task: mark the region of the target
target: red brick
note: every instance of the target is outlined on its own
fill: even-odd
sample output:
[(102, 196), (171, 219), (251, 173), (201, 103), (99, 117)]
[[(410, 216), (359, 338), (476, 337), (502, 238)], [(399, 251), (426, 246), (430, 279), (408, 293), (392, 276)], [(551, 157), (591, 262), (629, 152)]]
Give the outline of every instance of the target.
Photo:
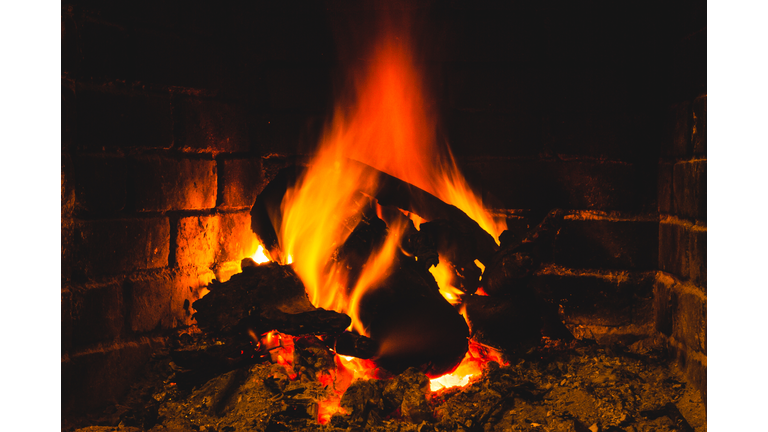
[(659, 227), (659, 266), (661, 270), (668, 272), (682, 279), (687, 278), (690, 272), (690, 237), (689, 232), (685, 225), (677, 221), (665, 220), (661, 220)]
[(166, 94), (154, 94), (137, 89), (133, 90), (118, 84), (92, 85), (77, 84), (77, 149), (84, 151), (98, 151), (137, 148), (171, 148), (172, 142), (170, 95)]
[(130, 385), (135, 383), (142, 366), (148, 361), (153, 353), (164, 345), (164, 340), (158, 339), (142, 339), (138, 341), (117, 344), (106, 348), (87, 351), (70, 356), (61, 362), (62, 415), (71, 415), (89, 412), (97, 408), (117, 404), (127, 391)]
[(243, 258), (252, 256), (255, 252), (258, 245), (258, 240), (256, 236), (250, 228), (250, 215), (249, 211), (244, 211), (240, 212), (220, 215), (220, 231), (219, 250), (216, 258), (216, 262), (239, 261)]
[(693, 103), (693, 129), (692, 133), (693, 151), (694, 154), (699, 155), (706, 154), (707, 142), (707, 96), (703, 95), (695, 99)]
[(130, 173), (130, 181), (134, 191), (135, 201), (134, 205), (137, 211), (198, 210), (214, 208), (216, 201), (217, 183), (216, 166), (215, 161), (209, 160), (186, 159), (178, 160), (160, 156), (152, 155), (137, 157)]
[(570, 219), (565, 221), (556, 238), (554, 253), (554, 263), (565, 267), (599, 269), (644, 270), (656, 269), (658, 265), (658, 221), (591, 219)]
[(233, 152), (248, 152), (250, 147), (248, 129), (245, 112), (241, 107), (234, 105), (216, 101), (185, 98), (180, 98), (174, 105), (174, 116), (180, 143), (178, 147), (181, 151), (206, 153)]
[(546, 300), (560, 306), (567, 324), (616, 326), (645, 323), (648, 319), (646, 315), (647, 305), (652, 303), (652, 294), (655, 275), (651, 273), (631, 272), (617, 272), (601, 274), (573, 271), (566, 271), (555, 268), (553, 272), (541, 272), (533, 278), (538, 293)]
[(675, 164), (673, 175), (673, 210), (676, 215), (686, 218), (702, 220), (706, 221), (707, 211), (707, 179), (706, 160), (696, 160), (692, 161), (679, 162)]
[(223, 160), (218, 166), (222, 172), (221, 177), (223, 182), (221, 207), (228, 208), (233, 208), (252, 207), (257, 195), (262, 191), (266, 184), (262, 167), (262, 162), (261, 158), (254, 158), (252, 159), (243, 159)]
[(164, 267), (168, 265), (170, 234), (169, 222), (167, 218), (158, 217), (142, 219), (119, 219), (76, 221), (74, 240), (77, 266), (77, 270), (88, 276), (123, 274), (138, 270)]
[(659, 213), (664, 213), (668, 214), (672, 213), (673, 205), (672, 201), (673, 193), (673, 173), (674, 163), (670, 162), (665, 162), (661, 161), (658, 166), (658, 179), (657, 183), (658, 197), (658, 209)]
[(78, 211), (99, 214), (114, 214), (124, 209), (126, 202), (126, 190), (127, 174), (126, 161), (122, 156), (93, 154), (76, 156), (74, 160), (76, 184), (75, 188), (76, 198), (76, 207)]
[(123, 303), (122, 285), (119, 280), (98, 286), (78, 287), (71, 289), (71, 305), (72, 341), (74, 350), (99, 342), (110, 342), (122, 336), (124, 328), (125, 319)]
[(177, 233), (175, 251), (176, 266), (183, 267), (188, 266), (209, 267), (213, 264), (218, 247), (219, 233), (219, 216), (196, 216), (184, 217), (178, 220), (177, 225)]
[(673, 321), (673, 337), (680, 341), (692, 350), (701, 352), (706, 354), (706, 337), (707, 309), (706, 300), (702, 300), (701, 296), (697, 294), (688, 292), (680, 292), (678, 296), (677, 304), (678, 308)]
[(690, 276), (691, 282), (700, 288), (705, 295), (707, 291), (707, 228), (695, 226), (690, 230), (689, 254), (690, 258)]
[(199, 298), (201, 289), (209, 284), (214, 275), (209, 269), (188, 267), (180, 269), (166, 270), (131, 276), (127, 282), (127, 291), (129, 298), (128, 320), (132, 331), (139, 333), (160, 329), (168, 329), (192, 324), (191, 316), (193, 312), (191, 304)]
[(692, 123), (691, 104), (688, 102), (682, 102), (671, 106), (667, 113), (666, 129), (662, 146), (661, 151), (662, 156), (677, 158), (681, 158), (690, 154), (691, 145), (691, 131)]

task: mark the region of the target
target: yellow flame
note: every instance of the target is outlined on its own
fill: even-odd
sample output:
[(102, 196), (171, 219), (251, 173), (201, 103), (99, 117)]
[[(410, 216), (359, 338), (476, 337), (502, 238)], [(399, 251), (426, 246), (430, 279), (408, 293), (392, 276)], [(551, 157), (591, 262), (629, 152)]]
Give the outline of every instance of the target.
[(271, 261), (269, 257), (267, 256), (265, 251), (262, 245), (260, 244), (259, 244), (256, 251), (252, 257), (251, 258), (258, 264), (266, 263)]
[(441, 295), (451, 304), (455, 305), (461, 303), (461, 297), (464, 293), (452, 284), (454, 277), (454, 272), (452, 268), (445, 259), (439, 256), (439, 262), (437, 266), (432, 266), (428, 269), (437, 282)]

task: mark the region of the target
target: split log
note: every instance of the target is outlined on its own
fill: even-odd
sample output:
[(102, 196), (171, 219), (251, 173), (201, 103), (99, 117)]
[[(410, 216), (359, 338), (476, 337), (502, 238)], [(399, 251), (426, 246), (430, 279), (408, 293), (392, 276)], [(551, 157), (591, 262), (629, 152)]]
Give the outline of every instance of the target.
[(214, 282), (209, 287), (210, 293), (192, 304), (196, 311), (194, 317), (201, 329), (216, 334), (242, 333), (249, 329), (259, 334), (272, 330), (291, 335), (323, 334), (334, 335), (342, 333), (351, 323), (351, 319), (345, 314), (316, 308), (310, 303), (302, 283), (290, 266), (283, 266), (276, 263), (269, 263), (263, 265), (248, 267), (225, 283)]
[[(487, 267), (498, 248), (493, 237), (482, 229), (476, 222), (455, 206), (446, 203), (424, 190), (360, 162), (352, 161), (365, 169), (378, 175), (379, 180), (378, 189), (374, 197), (381, 206), (392, 206), (416, 214), (429, 221), (440, 220), (449, 221), (456, 231), (462, 233), (464, 243), (471, 243), (472, 260), (477, 259)], [(287, 189), (293, 186), (301, 175), (303, 168), (296, 166), (282, 169), (256, 199), (251, 210), (251, 228), (274, 259), (281, 254), (277, 231), (282, 223), (280, 208), (281, 203)]]

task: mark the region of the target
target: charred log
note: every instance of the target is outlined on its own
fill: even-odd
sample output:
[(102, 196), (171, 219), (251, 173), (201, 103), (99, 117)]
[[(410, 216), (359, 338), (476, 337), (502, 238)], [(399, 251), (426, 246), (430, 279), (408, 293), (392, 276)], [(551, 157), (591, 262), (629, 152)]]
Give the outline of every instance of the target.
[(561, 225), (564, 212), (559, 208), (549, 213), (540, 224), (529, 232), (523, 239), (518, 242), (506, 231), (501, 235), (502, 249), (497, 252), (484, 274), (482, 280), (482, 286), (489, 295), (496, 295), (525, 286), (533, 272), (544, 262), (551, 258), (554, 239)]
[(363, 359), (369, 359), (374, 357), (379, 351), (379, 344), (375, 341), (365, 336), (350, 332), (344, 332), (336, 338), (334, 347), (337, 354), (351, 356)]
[(249, 329), (258, 334), (272, 330), (291, 335), (324, 334), (340, 334), (352, 323), (348, 316), (337, 312), (317, 309), (310, 303), (303, 285), (290, 266), (283, 266), (273, 263), (263, 265), (243, 268), (243, 272), (235, 275), (225, 283), (212, 283), (209, 287), (210, 293), (193, 304), (197, 312), (194, 316), (200, 328), (214, 334), (226, 334), (243, 333)]

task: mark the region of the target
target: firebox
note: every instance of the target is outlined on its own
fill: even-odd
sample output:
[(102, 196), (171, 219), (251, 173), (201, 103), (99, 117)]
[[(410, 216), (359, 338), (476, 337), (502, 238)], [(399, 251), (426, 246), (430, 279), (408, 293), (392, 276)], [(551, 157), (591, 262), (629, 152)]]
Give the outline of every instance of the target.
[(75, 1), (62, 3), (62, 429), (121, 425), (139, 430), (626, 430), (695, 430), (706, 427), (706, 3), (690, 1), (659, 9), (646, 5), (491, 2), (327, 2), (160, 3), (105, 4)]

